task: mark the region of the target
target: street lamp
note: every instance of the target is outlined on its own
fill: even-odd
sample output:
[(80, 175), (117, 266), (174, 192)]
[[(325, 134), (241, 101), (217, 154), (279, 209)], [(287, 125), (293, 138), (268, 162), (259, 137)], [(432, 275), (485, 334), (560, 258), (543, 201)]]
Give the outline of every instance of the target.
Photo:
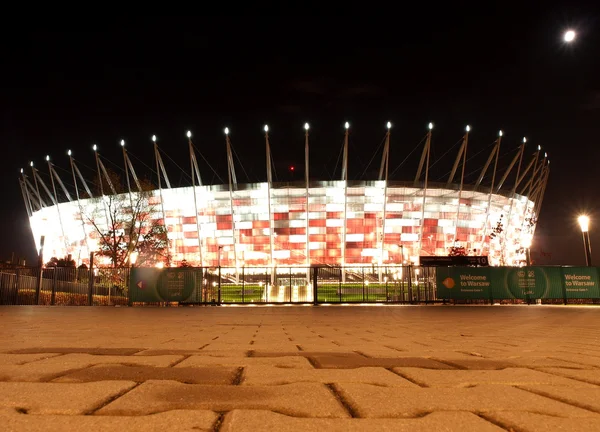
[(578, 218), (578, 222), (580, 226), (582, 233), (583, 237), (584, 247), (586, 258), (586, 266), (592, 266), (591, 257), (591, 245), (589, 235), (589, 217), (586, 215), (580, 215)]

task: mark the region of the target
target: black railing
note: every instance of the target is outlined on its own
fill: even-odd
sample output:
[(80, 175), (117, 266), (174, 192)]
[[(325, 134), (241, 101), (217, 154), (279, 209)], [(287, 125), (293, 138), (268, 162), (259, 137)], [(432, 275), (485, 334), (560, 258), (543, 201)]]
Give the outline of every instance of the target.
[[(196, 304), (200, 305), (257, 304), (425, 304), (433, 303), (458, 304), (517, 304), (600, 303), (599, 295), (577, 296), (564, 288), (564, 295), (542, 289), (542, 298), (534, 298), (527, 293), (520, 298), (517, 292), (489, 290), (489, 294), (477, 294), (467, 298), (456, 295), (458, 286), (447, 289), (437, 283), (446, 284), (446, 273), (452, 269), (469, 272), (468, 268), (443, 268), (411, 266), (373, 266), (356, 267), (315, 266), (311, 267), (241, 268), (171, 268), (165, 269), (143, 268), (92, 268), (52, 267), (38, 268), (24, 267), (0, 269), (0, 305), (107, 305)], [(507, 281), (491, 278), (493, 286)], [(563, 268), (567, 276), (577, 270)], [(503, 293), (504, 297), (494, 297), (492, 291)], [(513, 285), (523, 284), (518, 278)], [(503, 268), (488, 268), (497, 272)], [(554, 269), (544, 268), (547, 273)], [(557, 278), (554, 285), (561, 283)]]

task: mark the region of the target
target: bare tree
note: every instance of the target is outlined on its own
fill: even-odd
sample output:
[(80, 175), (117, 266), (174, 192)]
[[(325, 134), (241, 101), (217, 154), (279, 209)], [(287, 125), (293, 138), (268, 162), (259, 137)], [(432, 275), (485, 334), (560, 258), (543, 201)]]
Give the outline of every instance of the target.
[(115, 268), (129, 266), (132, 252), (138, 252), (137, 265), (153, 265), (158, 262), (163, 262), (166, 266), (170, 266), (169, 242), (165, 225), (160, 216), (159, 206), (155, 204), (155, 198), (152, 184), (146, 181), (141, 181), (142, 192), (125, 192), (117, 175), (113, 172), (109, 176), (117, 193), (96, 198), (94, 208), (86, 217), (94, 228), (94, 234), (98, 242), (98, 248), (97, 255), (109, 258), (110, 265)]

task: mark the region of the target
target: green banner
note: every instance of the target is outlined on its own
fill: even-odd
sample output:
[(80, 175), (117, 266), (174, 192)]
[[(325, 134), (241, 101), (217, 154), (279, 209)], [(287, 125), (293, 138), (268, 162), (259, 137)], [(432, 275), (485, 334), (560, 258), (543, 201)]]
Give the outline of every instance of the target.
[(567, 298), (599, 298), (600, 296), (598, 269), (593, 267), (563, 267), (561, 270), (562, 282), (565, 288)]
[(441, 299), (452, 299), (461, 300), (472, 299), (485, 300), (520, 299), (527, 300), (540, 299), (585, 298), (600, 298), (599, 272), (597, 268), (587, 267), (449, 267), (445, 268), (437, 268), (436, 280), (437, 284), (437, 297)]
[(437, 298), (460, 299), (486, 299), (490, 298), (491, 281), (489, 267), (450, 267), (444, 268), (440, 267), (436, 269), (437, 289)]
[(130, 298), (132, 303), (139, 302), (179, 302), (192, 300), (196, 291), (196, 285), (201, 286), (201, 279), (202, 273), (184, 268), (170, 268), (166, 269), (150, 268), (132, 268), (130, 279)]

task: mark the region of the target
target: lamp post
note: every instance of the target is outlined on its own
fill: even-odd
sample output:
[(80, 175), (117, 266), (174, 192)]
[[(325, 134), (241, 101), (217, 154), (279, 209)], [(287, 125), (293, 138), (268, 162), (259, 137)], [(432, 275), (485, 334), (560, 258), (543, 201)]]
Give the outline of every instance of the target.
[(586, 266), (592, 266), (591, 253), (591, 245), (589, 235), (589, 217), (586, 215), (582, 215), (578, 217), (578, 222), (580, 226), (582, 232), (586, 259)]

